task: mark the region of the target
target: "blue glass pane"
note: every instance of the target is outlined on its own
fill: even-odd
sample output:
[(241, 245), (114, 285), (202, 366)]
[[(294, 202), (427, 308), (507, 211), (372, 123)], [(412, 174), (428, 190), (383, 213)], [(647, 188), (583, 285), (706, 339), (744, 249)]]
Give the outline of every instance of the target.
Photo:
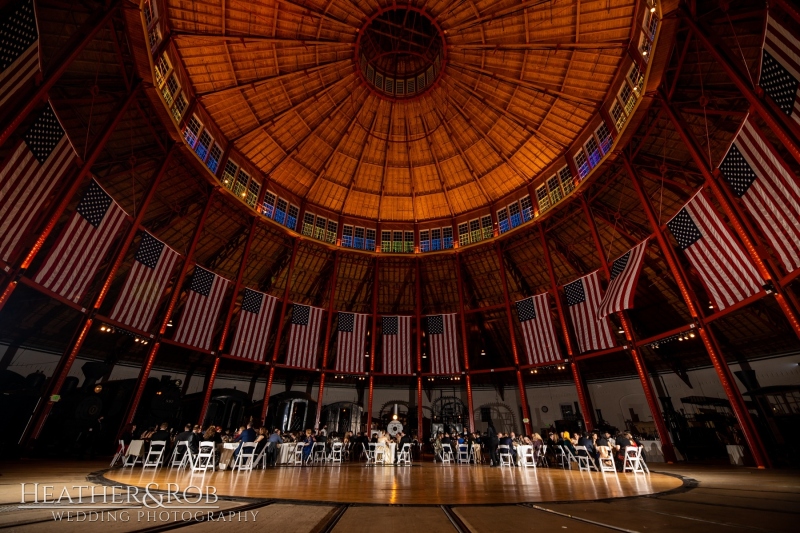
[(272, 218), (273, 213), (274, 209), (274, 206), (266, 203), (264, 203), (262, 207), (261, 213), (267, 217)]
[(452, 249), (453, 247), (453, 240), (451, 237), (447, 237), (443, 239), (443, 243), (444, 249)]
[(357, 236), (354, 240), (354, 247), (358, 249), (363, 249), (364, 247), (364, 238), (358, 237)]
[(603, 154), (606, 154), (611, 147), (613, 143), (613, 138), (609, 136), (604, 141), (600, 143), (600, 150), (601, 148)]
[(521, 215), (519, 213), (515, 214), (512, 214), (510, 217), (511, 227), (514, 228), (518, 226), (522, 223)]
[(364, 248), (368, 251), (374, 251), (375, 249), (375, 240), (373, 239), (366, 239), (366, 248)]
[(353, 247), (353, 238), (350, 236), (343, 235), (342, 238), (342, 246), (350, 248)]
[(589, 162), (592, 167), (596, 166), (600, 161), (602, 157), (602, 156), (599, 151), (596, 150), (589, 154)]
[(499, 221), (499, 232), (502, 233), (507, 232), (510, 228), (509, 222), (506, 218), (506, 220), (503, 220)]
[(211, 173), (216, 173), (218, 166), (218, 160), (217, 160), (213, 158), (209, 158), (207, 162), (207, 167), (213, 172)]
[(426, 252), (430, 251), (430, 241), (420, 241), (420, 251), (422, 252)]
[(275, 212), (274, 220), (280, 224), (283, 224), (285, 219), (286, 214), (284, 210), (277, 209)]
[(441, 250), (442, 248), (442, 244), (441, 239), (435, 239), (431, 240), (431, 250), (434, 251)]
[(533, 218), (533, 213), (532, 208), (526, 208), (522, 210), (522, 214), (523, 220), (525, 223)]
[(577, 169), (581, 178), (585, 177), (589, 172), (590, 168), (588, 162), (587, 162), (583, 164)]
[(293, 229), (294, 230), (296, 226), (297, 218), (293, 216), (289, 215), (286, 220), (286, 225), (289, 229)]
[(207, 147), (203, 146), (202, 144), (198, 144), (195, 149), (196, 153), (198, 154), (201, 159), (204, 159), (207, 154), (208, 150)]

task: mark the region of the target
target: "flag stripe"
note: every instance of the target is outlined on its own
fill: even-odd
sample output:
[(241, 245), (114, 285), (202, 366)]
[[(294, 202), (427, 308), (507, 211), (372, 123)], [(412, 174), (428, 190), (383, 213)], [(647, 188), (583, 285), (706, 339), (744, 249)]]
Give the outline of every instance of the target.
[[(457, 329), (456, 320), (456, 313), (439, 315), (442, 320), (443, 331), (440, 333), (431, 333), (430, 322), (428, 325), (428, 333), (429, 345), (431, 353), (431, 372), (435, 374), (452, 374), (460, 372), (457, 338), (456, 333)], [(434, 315), (426, 318), (430, 319), (438, 315)]]
[(716, 214), (703, 194), (699, 192), (685, 207), (704, 237), (685, 250), (687, 256), (698, 271), (717, 308), (721, 310), (758, 293), (761, 289), (763, 282), (740, 244), (736, 242), (731, 232)]
[[(231, 349), (231, 355), (255, 361), (264, 361), (265, 357), (269, 332), (276, 306), (277, 298), (258, 292), (263, 297), (258, 313), (254, 313), (242, 308), (239, 314), (239, 322)], [(257, 292), (247, 288), (246, 291)]]
[[(367, 325), (367, 320), (370, 315), (353, 313), (354, 317), (352, 331), (343, 331), (339, 330), (337, 333), (337, 358), (335, 368), (336, 371), (349, 373), (360, 373), (364, 371), (364, 364), (365, 344)], [(343, 314), (351, 314), (339, 312), (338, 319), (341, 320)]]
[(645, 240), (626, 253), (630, 254), (624, 268), (615, 278), (610, 281), (608, 288), (598, 309), (598, 317), (605, 317), (613, 313), (632, 308), (634, 304), (635, 289), (640, 275), (648, 241)]
[(26, 50), (23, 55), (18, 58), (13, 66), (0, 73), (0, 108), (6, 104), (8, 100), (14, 96), (18, 90), (34, 77), (39, 70), (38, 40)]
[(786, 270), (790, 273), (800, 267), (800, 188), (786, 165), (777, 155), (761, 134), (746, 118), (734, 143), (743, 157), (757, 177), (741, 197), (749, 211), (779, 256)]
[(24, 141), (20, 141), (17, 147), (0, 172), (0, 197), (4, 200), (0, 204), (0, 256), (6, 262), (21, 239), (29, 229), (35, 215), (39, 213), (43, 204), (74, 158), (75, 154), (65, 134), (44, 164), (40, 165)]
[[(790, 30), (785, 27), (774, 17), (770, 14), (768, 17), (764, 45), (764, 49), (777, 61), (798, 81), (800, 81), (800, 43)], [(800, 125), (800, 89), (799, 87), (794, 96), (793, 108), (790, 117), (796, 124)]]
[[(174, 340), (180, 343), (206, 350), (210, 350), (215, 325), (229, 281), (217, 275), (212, 273), (213, 277), (208, 297), (190, 288), (188, 297)], [(200, 267), (195, 266), (195, 277)]]
[(569, 306), (570, 317), (574, 326), (577, 339), (581, 353), (593, 350), (599, 350), (611, 348), (615, 344), (610, 322), (607, 317), (603, 317), (598, 320), (597, 310), (601, 300), (601, 292), (599, 278), (599, 272), (597, 270), (564, 287), (565, 293), (569, 291), (568, 287), (578, 284), (584, 295), (584, 300)]
[(95, 207), (96, 213), (102, 213), (99, 223), (96, 227), (91, 223), (77, 209), (73, 214), (33, 280), (46, 288), (76, 303), (82, 299), (90, 283), (96, 274), (114, 239), (125, 221), (127, 215), (96, 182), (92, 181), (82, 201), (96, 201), (95, 194), (110, 202), (107, 206), (99, 205)]
[(323, 309), (309, 306), (302, 306), (299, 304), (293, 304), (292, 314), (294, 314), (299, 307), (308, 307), (308, 321), (307, 325), (303, 325), (292, 323), (290, 329), (290, 337), (288, 350), (287, 354), (286, 365), (291, 367), (312, 369), (316, 367), (317, 354), (317, 350), (319, 339), (320, 327), (322, 320)]
[[(151, 268), (136, 260), (127, 278), (124, 286), (111, 313), (111, 318), (131, 327), (145, 331), (149, 330), (161, 297), (165, 290), (169, 279), (179, 258), (179, 254), (164, 244), (155, 268)], [(146, 233), (148, 238), (156, 239)]]
[(394, 375), (409, 375), (413, 373), (412, 366), (411, 341), (411, 316), (393, 316), (381, 318), (397, 318), (397, 330), (396, 334), (387, 334), (382, 330), (382, 349), (383, 373)]
[(537, 364), (549, 362), (560, 361), (562, 357), (560, 352), (550, 311), (547, 292), (526, 299), (533, 307), (535, 314), (534, 318), (523, 320), (519, 310), (525, 300), (517, 301), (518, 317), (522, 330), (528, 364)]

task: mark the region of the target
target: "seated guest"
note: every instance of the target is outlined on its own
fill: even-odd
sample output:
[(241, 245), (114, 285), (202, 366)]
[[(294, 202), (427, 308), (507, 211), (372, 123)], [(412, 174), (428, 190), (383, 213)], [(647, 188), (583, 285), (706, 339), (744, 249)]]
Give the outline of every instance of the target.
[(498, 433), (499, 441), (499, 445), (505, 445), (509, 447), (509, 452), (512, 456), (513, 464), (517, 465), (517, 451), (512, 437), (513, 433), (509, 434)]
[(581, 433), (578, 440), (578, 445), (586, 448), (588, 455), (593, 457), (596, 453), (594, 447), (592, 439), (586, 434)]
[(635, 447), (637, 446), (632, 437), (631, 433), (627, 432), (619, 435), (616, 440), (616, 447), (615, 462), (618, 471), (622, 471), (624, 463), (626, 451), (626, 447)]
[(268, 435), (266, 426), (258, 428), (256, 437), (254, 441), (257, 445), (255, 451), (257, 457), (267, 445), (268, 441)]
[(273, 433), (269, 436), (268, 440), (267, 457), (267, 463), (271, 466), (275, 466), (277, 462), (279, 451), (279, 447), (282, 443), (281, 432), (279, 428), (276, 428)]
[(538, 460), (542, 447), (544, 444), (543, 440), (537, 432), (532, 435), (531, 441), (532, 449), (535, 460)]
[(314, 438), (312, 435), (312, 429), (306, 429), (305, 433), (305, 437), (303, 441), (304, 446), (303, 449), (303, 461), (305, 462), (310, 455), (313, 449), (314, 442)]
[(563, 449), (567, 450), (575, 456), (575, 449), (571, 441), (569, 432), (565, 431), (561, 436), (561, 438), (558, 443)]
[(193, 454), (197, 454), (199, 451), (199, 443), (203, 440), (202, 435), (202, 429), (200, 425), (195, 425), (192, 429), (192, 434), (189, 440), (189, 448)]
[(252, 427), (252, 423), (248, 423), (245, 429), (239, 433), (239, 434), (234, 440), (234, 442), (238, 442), (240, 443), (234, 453), (234, 457), (238, 456), (238, 454), (242, 447), (242, 443), (247, 443), (254, 442), (256, 438), (256, 433)]
[(452, 439), (449, 433), (445, 433), (441, 440), (441, 444), (443, 445), (446, 444), (450, 444), (452, 448)]
[[(189, 443), (190, 450), (191, 448), (190, 446), (193, 435), (192, 428), (193, 426), (190, 424), (186, 424), (183, 432), (179, 433), (176, 437), (176, 446), (181, 442), (185, 442)], [(185, 447), (181, 446), (177, 451), (179, 452), (181, 459), (186, 450)]]
[(170, 436), (169, 427), (168, 423), (164, 422), (160, 426), (158, 430), (153, 433), (150, 437), (151, 442), (154, 441), (165, 441), (169, 446), (170, 440)]
[(130, 442), (136, 438), (136, 424), (129, 424), (126, 428), (122, 433), (120, 438), (122, 439), (126, 446), (130, 444)]

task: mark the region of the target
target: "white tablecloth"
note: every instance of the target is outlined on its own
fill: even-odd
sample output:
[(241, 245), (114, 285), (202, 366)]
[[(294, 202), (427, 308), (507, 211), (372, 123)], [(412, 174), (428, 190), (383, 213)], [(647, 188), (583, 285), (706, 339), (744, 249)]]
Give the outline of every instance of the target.
[(395, 460), (396, 451), (396, 447), (397, 447), (396, 443), (388, 443), (386, 446), (387, 449), (384, 454), (384, 464), (393, 464)]
[(734, 465), (740, 466), (744, 466), (744, 447), (739, 445), (726, 445), (726, 447), (729, 458), (730, 463)]
[(127, 450), (126, 455), (130, 455), (140, 457), (143, 455), (144, 449), (144, 440), (132, 440)]
[(530, 454), (532, 451), (532, 445), (520, 445), (516, 447), (517, 453), (518, 466), (527, 466), (532, 461), (530, 455), (527, 458), (527, 462), (526, 464), (525, 453)]
[(294, 459), (294, 453), (295, 443), (284, 443), (279, 445), (279, 452), (277, 462), (278, 465), (285, 464), (290, 464)]

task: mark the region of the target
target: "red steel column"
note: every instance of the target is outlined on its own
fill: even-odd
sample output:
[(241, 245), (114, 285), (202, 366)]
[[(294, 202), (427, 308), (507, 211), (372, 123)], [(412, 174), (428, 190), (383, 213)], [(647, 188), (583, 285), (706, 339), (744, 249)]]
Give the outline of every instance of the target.
[(543, 225), (539, 225), (541, 242), (551, 284), (551, 290), (556, 303), (557, 310), (567, 351), (579, 401), (583, 415), (587, 432), (594, 430), (594, 415), (587, 387), (578, 368), (579, 362), (576, 360), (560, 294), (558, 288), (552, 263), (552, 259), (550, 254)]
[(458, 286), (459, 306), (459, 313), (461, 316), (461, 331), (463, 346), (463, 353), (465, 376), (467, 394), (469, 422), (470, 433), (474, 432), (475, 428), (474, 417), (474, 412), (469, 363), (468, 338), (466, 324), (466, 315), (464, 311), (463, 281), (460, 254), (456, 253), (455, 260)]
[[(671, 464), (677, 460), (669, 432), (666, 426), (645, 365), (644, 359), (639, 351), (627, 314), (623, 311), (617, 314), (621, 322), (627, 341), (630, 345), (630, 351), (646, 398), (658, 432), (661, 440), (663, 454), (666, 461)], [(587, 202), (585, 196), (581, 195), (581, 202), (595, 245), (602, 268), (605, 274), (606, 279), (610, 281), (610, 271), (602, 247), (598, 231)]]
[(375, 370), (376, 350), (377, 313), (379, 282), (379, 259), (377, 255), (375, 258), (372, 300), (372, 325), (371, 340), (369, 378), (369, 386), (367, 410), (368, 416), (367, 429), (369, 430), (371, 425), (374, 379), (373, 375)]
[(38, 439), (41, 432), (54, 404), (50, 399), (52, 395), (58, 394), (90, 330), (97, 312), (102, 304), (114, 278), (123, 261), (132, 242), (143, 221), (144, 215), (152, 199), (157, 188), (165, 174), (172, 156), (177, 151), (174, 144), (167, 153), (144, 197), (138, 213), (117, 251), (113, 264), (107, 274), (106, 279), (91, 308), (87, 314), (71, 348), (64, 353), (42, 398), (39, 403), (40, 408), (33, 415), (29, 433), (23, 436), (22, 442), (26, 445), (29, 441)]
[(338, 273), (340, 254), (339, 250), (334, 251), (334, 262), (329, 300), (327, 321), (324, 340), (323, 359), (320, 374), (320, 379), (316, 412), (315, 425), (315, 429), (319, 429), (319, 425), (321, 414), (324, 389), (326, 375), (325, 371), (327, 366), (328, 360), (331, 331)]
[(420, 259), (418, 256), (415, 260), (415, 311), (416, 333), (416, 358), (417, 380), (417, 417), (418, 439), (421, 447), (423, 442), (423, 385), (421, 361), (422, 347), (422, 322), (421, 311), (422, 307), (421, 292), (421, 276)]
[(228, 335), (237, 299), (242, 287), (242, 280), (250, 253), (259, 215), (254, 215), (253, 214), (247, 239), (235, 281), (233, 294), (226, 317), (217, 352), (215, 359), (205, 392), (203, 401), (197, 423), (202, 426), (204, 422), (209, 402), (210, 402), (214, 383), (220, 363), (221, 358)]
[(140, 372), (137, 387), (128, 408), (120, 430), (133, 421), (153, 365), (161, 344), (161, 340), (165, 332), (175, 306), (180, 295), (182, 286), (194, 258), (196, 248), (209, 213), (214, 198), (220, 187), (214, 187), (209, 194), (201, 216), (195, 230), (193, 238), (177, 279), (166, 311), (162, 319), (154, 345), (149, 352), (145, 363)]
[(19, 110), (11, 121), (0, 134), (0, 147), (6, 142), (16, 129), (39, 103), (47, 99), (47, 94), (64, 73), (90, 42), (94, 39), (98, 32), (104, 28), (121, 4), (121, 0), (111, 0), (110, 4), (106, 10), (100, 10), (95, 13), (78, 29), (74, 32), (69, 41), (61, 50), (61, 55), (52, 63), (56, 68), (41, 84), (26, 101), (17, 106)]
[(725, 72), (756, 112), (765, 122), (799, 164), (800, 162), (800, 145), (788, 125), (788, 117), (782, 113), (777, 120), (776, 115), (765, 103), (762, 96), (757, 95), (755, 90), (751, 88), (750, 81), (745, 79), (739, 71), (719, 49), (698, 25), (691, 14), (684, 7), (680, 12), (682, 17), (694, 34)]
[(131, 90), (114, 117), (108, 124), (92, 151), (68, 189), (60, 194), (61, 200), (54, 209), (48, 223), (39, 236), (36, 242), (17, 268), (10, 271), (7, 275), (7, 285), (3, 288), (0, 297), (0, 311), (18, 284), (18, 279), (29, 266), (58, 222), (61, 216), (91, 170), (94, 164), (102, 152), (113, 133), (141, 88), (141, 82)]
[(780, 277), (776, 273), (767, 254), (762, 255), (743, 225), (747, 224), (747, 220), (738, 208), (738, 204), (732, 202), (726, 193), (727, 189), (721, 186), (708, 166), (696, 144), (694, 139), (684, 126), (682, 121), (672, 108), (671, 104), (662, 98), (663, 106), (678, 133), (704, 177), (705, 182), (721, 205), (723, 211), (741, 240), (763, 279), (773, 286), (775, 299), (798, 338), (800, 338), (800, 323), (796, 311), (791, 306), (780, 283)]
[(287, 273), (287, 278), (281, 308), (273, 353), (271, 360), (271, 365), (270, 372), (265, 390), (264, 400), (262, 408), (261, 420), (265, 421), (267, 414), (269, 401), (275, 370), (275, 364), (277, 360), (287, 308), (293, 271), (300, 242), (300, 237), (294, 238), (292, 253)]
[(495, 242), (495, 249), (497, 254), (504, 297), (506, 312), (510, 335), (513, 356), (518, 386), (520, 393), (520, 398), (522, 405), (523, 418), (529, 421), (524, 423), (525, 433), (529, 436), (532, 432), (532, 427), (530, 421), (530, 415), (524, 383), (520, 368), (517, 344), (512, 320), (513, 319), (508, 291), (507, 279), (503, 254), (499, 242)]
[(628, 159), (623, 157), (622, 161), (636, 191), (649, 222), (653, 229), (660, 248), (676, 282), (689, 312), (698, 325), (698, 332), (703, 342), (738, 421), (758, 467), (763, 468), (771, 466), (768, 454), (737, 386), (727, 363), (722, 356), (715, 340), (708, 330), (702, 306), (688, 283), (686, 274), (676, 257), (660, 226), (651, 203), (645, 193), (639, 178)]

